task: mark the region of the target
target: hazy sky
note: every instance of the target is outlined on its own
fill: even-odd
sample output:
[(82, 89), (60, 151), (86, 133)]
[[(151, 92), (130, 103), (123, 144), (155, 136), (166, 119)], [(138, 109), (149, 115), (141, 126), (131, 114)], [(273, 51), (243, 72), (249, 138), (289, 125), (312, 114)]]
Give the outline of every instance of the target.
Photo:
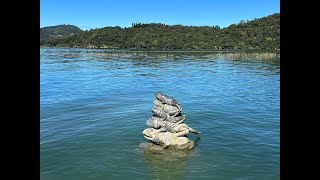
[(164, 23), (170, 25), (176, 24), (201, 26), (202, 25), (217, 25), (221, 27), (226, 27), (231, 24), (240, 22), (242, 20), (251, 20), (255, 18), (259, 18), (276, 13), (280, 13), (280, 0), (40, 0), (40, 27), (50, 26), (62, 24), (68, 24), (75, 25), (83, 29), (98, 28), (108, 26), (113, 26), (130, 27), (133, 22), (152, 23), (150, 22)]

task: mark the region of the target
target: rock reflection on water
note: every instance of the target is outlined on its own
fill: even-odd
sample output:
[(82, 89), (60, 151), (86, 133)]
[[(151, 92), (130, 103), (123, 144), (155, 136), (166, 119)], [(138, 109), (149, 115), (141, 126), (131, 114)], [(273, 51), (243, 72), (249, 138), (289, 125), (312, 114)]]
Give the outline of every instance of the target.
[(149, 144), (145, 142), (140, 144), (140, 149), (143, 154), (145, 163), (148, 168), (152, 178), (152, 180), (172, 180), (183, 179), (187, 165), (188, 165), (188, 160), (191, 154), (194, 153), (197, 143), (200, 139), (199, 137), (194, 140), (195, 142), (195, 148), (191, 150), (177, 150), (168, 148), (168, 149), (161, 150), (157, 150), (149, 151), (145, 149), (141, 149), (145, 146)]
[(144, 159), (145, 163), (149, 169), (150, 172), (153, 180), (159, 179), (160, 180), (179, 179), (183, 179), (183, 175), (185, 171), (187, 165), (187, 161), (189, 156), (192, 151), (184, 150), (176, 151), (178, 150), (169, 149), (165, 149), (167, 150), (157, 151), (145, 151), (144, 154)]

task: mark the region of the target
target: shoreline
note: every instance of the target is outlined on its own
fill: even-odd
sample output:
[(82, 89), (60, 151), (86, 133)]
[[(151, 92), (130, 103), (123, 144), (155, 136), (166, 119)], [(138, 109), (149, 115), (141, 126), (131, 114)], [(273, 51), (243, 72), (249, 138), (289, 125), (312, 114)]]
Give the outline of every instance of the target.
[(152, 57), (157, 59), (166, 58), (171, 58), (177, 55), (180, 56), (196, 56), (218, 58), (242, 59), (272, 60), (280, 60), (280, 50), (253, 49), (247, 50), (249, 49), (229, 49), (221, 50), (195, 49), (191, 50), (179, 49), (142, 49), (144, 50), (138, 49), (109, 49), (87, 48), (63, 48), (53, 47), (55, 48), (47, 47), (40, 47), (40, 49), (49, 49), (83, 51), (87, 51), (87, 53), (95, 53), (103, 55), (103, 54), (110, 57), (125, 57), (132, 56), (137, 58), (141, 58)]
[(44, 46), (40, 46), (40, 48), (57, 49), (79, 49), (98, 50), (112, 50), (112, 52), (114, 52), (118, 50), (120, 52), (273, 52), (280, 53), (280, 49), (136, 49), (130, 48), (124, 49), (126, 48), (98, 48), (78, 47), (54, 47)]

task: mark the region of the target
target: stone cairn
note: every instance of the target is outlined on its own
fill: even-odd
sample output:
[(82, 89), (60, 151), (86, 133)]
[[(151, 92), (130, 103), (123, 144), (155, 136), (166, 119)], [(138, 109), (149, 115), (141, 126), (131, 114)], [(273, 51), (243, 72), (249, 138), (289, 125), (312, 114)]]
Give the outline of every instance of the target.
[(201, 133), (196, 130), (187, 126), (184, 122), (186, 118), (186, 116), (182, 114), (182, 109), (179, 102), (173, 98), (166, 95), (162, 93), (154, 93), (156, 99), (153, 101), (155, 105), (151, 110), (153, 114), (151, 118), (146, 121), (146, 125), (151, 126), (143, 131), (144, 138), (145, 138), (153, 143), (144, 143), (139, 147), (149, 150), (161, 150), (169, 148), (172, 149), (192, 149), (194, 146), (194, 141), (189, 139), (186, 135), (190, 132), (197, 134)]

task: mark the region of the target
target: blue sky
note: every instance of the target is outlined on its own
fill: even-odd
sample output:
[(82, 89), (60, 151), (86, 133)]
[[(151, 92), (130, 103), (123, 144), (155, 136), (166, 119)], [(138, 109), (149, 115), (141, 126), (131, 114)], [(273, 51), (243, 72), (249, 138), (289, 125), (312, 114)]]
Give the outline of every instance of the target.
[(76, 25), (82, 29), (101, 28), (99, 27), (113, 26), (130, 27), (133, 22), (139, 22), (146, 23), (157, 22), (171, 25), (176, 24), (200, 26), (203, 25), (209, 25), (207, 26), (217, 25), (221, 27), (226, 27), (231, 24), (240, 22), (242, 20), (250, 20), (280, 12), (280, 0), (40, 0), (40, 27), (50, 26), (62, 24), (67, 24)]

